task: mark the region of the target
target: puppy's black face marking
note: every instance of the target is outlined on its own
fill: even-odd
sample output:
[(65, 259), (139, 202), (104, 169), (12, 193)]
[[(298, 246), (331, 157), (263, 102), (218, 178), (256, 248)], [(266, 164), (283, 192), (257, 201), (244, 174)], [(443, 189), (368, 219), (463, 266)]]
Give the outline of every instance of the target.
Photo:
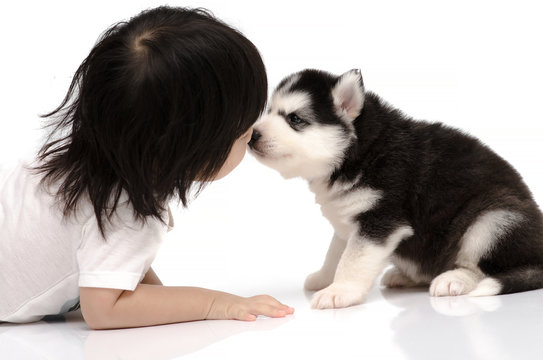
[(286, 112), (282, 111), (278, 111), (278, 114), (284, 118), (287, 123), (293, 130), (297, 131), (301, 131), (307, 126), (311, 124), (307, 121), (298, 116), (297, 114), (293, 112), (288, 114)]
[(295, 113), (291, 113), (286, 117), (289, 124), (294, 130), (301, 131), (299, 130), (309, 124), (308, 122), (302, 119)]
[(336, 125), (341, 125), (342, 123), (338, 118), (334, 111), (333, 100), (331, 92), (333, 86), (337, 81), (337, 77), (325, 72), (317, 70), (305, 70), (300, 73), (296, 81), (291, 86), (289, 92), (303, 92), (308, 94), (311, 99), (312, 108), (314, 115), (312, 118), (313, 121), (321, 124)]

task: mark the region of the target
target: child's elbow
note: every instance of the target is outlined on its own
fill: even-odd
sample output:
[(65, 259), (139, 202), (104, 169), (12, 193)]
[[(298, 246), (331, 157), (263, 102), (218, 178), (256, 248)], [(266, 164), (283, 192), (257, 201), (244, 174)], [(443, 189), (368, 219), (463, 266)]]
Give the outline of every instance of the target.
[[(115, 322), (114, 309), (114, 305), (120, 293), (119, 290), (91, 288), (80, 288), (80, 298), (81, 310), (84, 320), (91, 329), (98, 330), (112, 329), (118, 327)], [(119, 292), (118, 295), (114, 293)]]
[(84, 311), (82, 307), (81, 312), (82, 314), (88, 327), (92, 330), (104, 330), (111, 329), (111, 327), (104, 318), (104, 317), (92, 312)]
[(81, 311), (84, 319), (87, 325), (93, 330), (103, 330), (110, 329), (114, 327), (111, 320), (111, 316), (109, 316), (107, 312), (103, 312), (96, 308), (92, 306), (89, 307), (82, 304), (81, 307)]
[(84, 319), (88, 327), (92, 330), (105, 330), (110, 328), (105, 322), (103, 319), (101, 319), (93, 314), (91, 315), (82, 311)]

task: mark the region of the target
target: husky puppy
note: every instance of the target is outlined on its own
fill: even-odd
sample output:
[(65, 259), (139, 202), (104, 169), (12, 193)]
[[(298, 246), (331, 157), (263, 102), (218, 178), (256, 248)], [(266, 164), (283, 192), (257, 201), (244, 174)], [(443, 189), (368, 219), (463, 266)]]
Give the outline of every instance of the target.
[(361, 303), (389, 260), (394, 266), (382, 277), (382, 283), (390, 288), (429, 285), (430, 296), (481, 296), (519, 292), (543, 287), (543, 217), (529, 190), (512, 166), (475, 138), (439, 123), (415, 121), (382, 101), (376, 94), (365, 91), (360, 71), (353, 70), (339, 76), (316, 70), (305, 70), (285, 78), (278, 86), (271, 97), (268, 111), (256, 124), (249, 146), (255, 157), (264, 164), (276, 169), (285, 178), (301, 177), (307, 180), (324, 215), (332, 225), (335, 232), (322, 268), (306, 278), (305, 289), (319, 291), (314, 294), (311, 306), (315, 308), (341, 308)]

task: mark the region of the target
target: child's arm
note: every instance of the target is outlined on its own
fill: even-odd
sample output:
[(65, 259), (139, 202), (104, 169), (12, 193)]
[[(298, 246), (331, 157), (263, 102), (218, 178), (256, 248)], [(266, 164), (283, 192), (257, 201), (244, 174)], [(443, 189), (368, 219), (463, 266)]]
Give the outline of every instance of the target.
[(283, 317), (288, 314), (292, 314), (294, 309), (282, 304), (273, 298), (265, 295), (245, 298), (222, 292), (200, 288), (188, 287), (169, 287), (158, 285), (151, 285), (142, 283), (133, 291), (126, 291), (114, 289), (94, 288), (80, 288), (80, 302), (83, 315), (88, 325), (94, 329), (103, 329), (137, 327), (209, 319), (233, 319), (249, 321), (254, 321), (259, 314), (271, 317)]

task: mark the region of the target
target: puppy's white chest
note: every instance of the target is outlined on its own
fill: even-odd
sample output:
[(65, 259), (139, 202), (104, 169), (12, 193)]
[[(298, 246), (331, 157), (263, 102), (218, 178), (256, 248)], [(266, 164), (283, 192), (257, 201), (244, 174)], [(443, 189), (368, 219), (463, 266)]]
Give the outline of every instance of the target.
[(356, 216), (373, 208), (378, 201), (382, 196), (382, 192), (368, 187), (358, 188), (353, 188), (349, 185), (336, 185), (330, 186), (326, 183), (320, 182), (314, 182), (310, 184), (310, 188), (315, 194), (315, 200), (320, 205), (323, 216), (327, 218), (333, 227), (336, 234), (343, 239), (347, 240), (353, 231), (356, 231), (357, 227), (355, 220)]

